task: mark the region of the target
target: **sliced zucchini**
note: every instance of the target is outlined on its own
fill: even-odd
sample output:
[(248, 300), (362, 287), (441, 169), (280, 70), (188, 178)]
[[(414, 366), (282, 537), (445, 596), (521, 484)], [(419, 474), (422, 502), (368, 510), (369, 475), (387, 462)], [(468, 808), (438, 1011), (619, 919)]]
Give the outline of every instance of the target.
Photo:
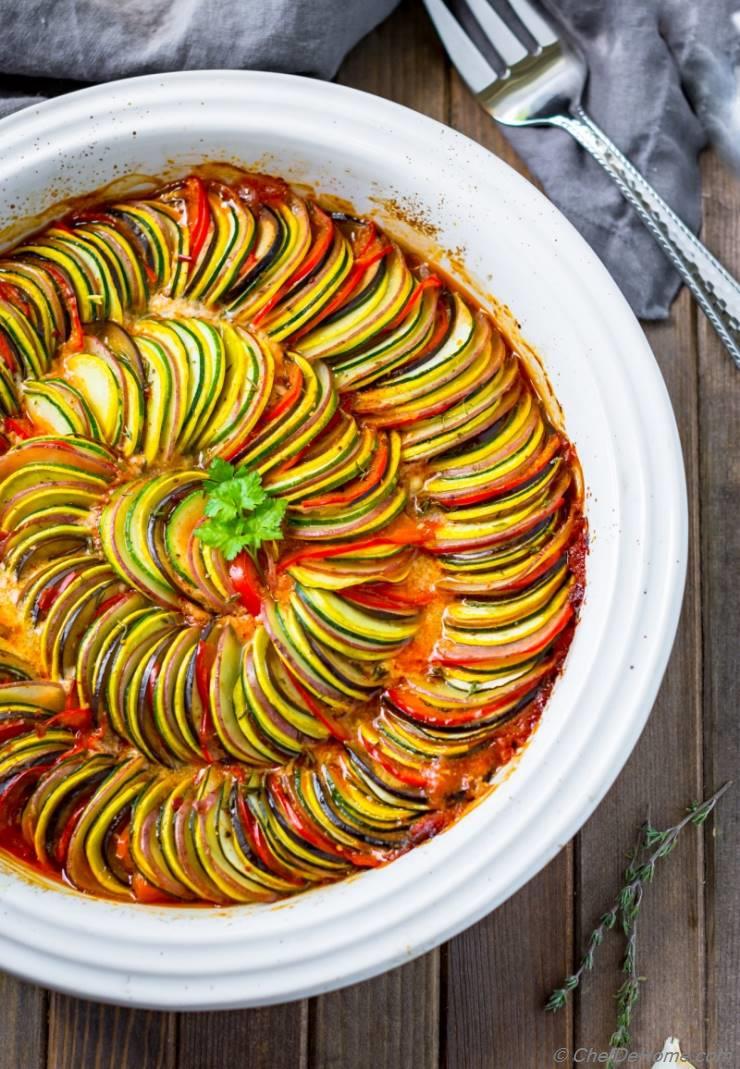
[(89, 408), (92, 412), (102, 440), (112, 445), (118, 445), (121, 436), (124, 417), (124, 404), (122, 380), (115, 372), (110, 363), (103, 358), (89, 353), (79, 353), (68, 356), (65, 361), (65, 374), (68, 382), (82, 394)]

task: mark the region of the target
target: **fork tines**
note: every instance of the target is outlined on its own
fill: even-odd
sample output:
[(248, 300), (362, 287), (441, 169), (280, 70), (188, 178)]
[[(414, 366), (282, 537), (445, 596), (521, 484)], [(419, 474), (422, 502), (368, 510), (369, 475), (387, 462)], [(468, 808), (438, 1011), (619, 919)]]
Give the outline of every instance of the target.
[[(424, 0), (426, 8), (453, 63), (474, 93), (480, 93), (502, 76), (506, 76), (514, 65), (530, 54), (534, 54), (557, 40), (557, 35), (542, 15), (529, 0), (502, 0), (502, 9), (514, 16), (511, 23), (518, 24), (515, 30), (487, 0), (461, 0), (461, 4), (474, 21), (480, 32), (499, 58), (503, 70), (497, 71), (481, 51), (443, 0)], [(533, 40), (534, 46), (530, 47), (517, 33), (520, 25)]]

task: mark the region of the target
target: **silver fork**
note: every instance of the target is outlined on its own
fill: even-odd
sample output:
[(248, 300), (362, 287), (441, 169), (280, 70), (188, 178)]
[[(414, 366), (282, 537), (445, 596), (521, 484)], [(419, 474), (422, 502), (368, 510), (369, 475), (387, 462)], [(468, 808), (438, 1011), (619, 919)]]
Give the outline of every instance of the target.
[(486, 0), (464, 0), (470, 13), (501, 60), (502, 72), (497, 73), (442, 0), (423, 0), (453, 64), (485, 110), (500, 123), (511, 126), (552, 125), (568, 131), (608, 172), (661, 246), (704, 311), (738, 368), (740, 368), (740, 285), (677, 216), (653, 188), (586, 113), (581, 102), (589, 70), (584, 59), (573, 44), (559, 35), (551, 22), (528, 0), (504, 0), (537, 45), (530, 49)]

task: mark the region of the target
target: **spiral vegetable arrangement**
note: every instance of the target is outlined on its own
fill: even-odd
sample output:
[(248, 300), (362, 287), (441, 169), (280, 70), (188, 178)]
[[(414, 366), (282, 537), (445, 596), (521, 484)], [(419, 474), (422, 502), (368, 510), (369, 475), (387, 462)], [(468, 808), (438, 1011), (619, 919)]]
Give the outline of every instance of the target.
[(491, 320), (429, 267), (405, 253), (370, 221), (324, 210), (277, 179), (245, 174), (229, 185), (192, 176), (149, 197), (85, 208), (56, 223), (0, 259), (0, 409), (4, 413), (0, 467), (0, 845), (25, 863), (95, 895), (170, 903), (268, 901), (390, 860), (447, 826), (480, 794), (532, 732), (569, 645), (582, 596), (585, 541), (580, 470), (573, 449), (551, 422), (524, 367)]

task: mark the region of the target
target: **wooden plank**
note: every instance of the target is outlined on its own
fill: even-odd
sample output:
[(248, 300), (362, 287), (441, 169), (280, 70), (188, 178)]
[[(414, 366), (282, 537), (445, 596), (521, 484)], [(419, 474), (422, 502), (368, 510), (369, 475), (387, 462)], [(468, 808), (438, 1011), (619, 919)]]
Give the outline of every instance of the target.
[[(442, 1064), (449, 1069), (488, 1069), (501, 1065), (542, 1066), (550, 1064), (554, 1050), (570, 1046), (572, 1035), (572, 1009), (555, 1016), (542, 1012), (547, 993), (570, 968), (573, 948), (573, 848), (570, 844), (541, 874), (484, 921), (448, 944), (443, 963), (443, 1000), (447, 1013)], [(489, 149), (531, 180), (530, 175), (499, 129), (480, 108), (455, 73), (451, 73), (450, 124)]]
[(544, 998), (570, 968), (572, 945), (572, 848), (566, 848), (534, 879), (486, 919), (448, 943), (443, 966), (443, 1004), (445, 1008), (441, 1064), (447, 1069), (498, 1069), (505, 1066), (542, 1067), (551, 1065), (554, 1051), (571, 1047), (572, 1015), (570, 1008), (557, 1015), (543, 1013)]
[(216, 1066), (230, 1069), (248, 1065), (250, 1069), (304, 1069), (306, 1062), (307, 1036), (307, 1002), (302, 1002), (252, 1010), (179, 1015), (177, 1069), (212, 1069)]
[[(697, 504), (698, 452), (695, 309), (688, 293), (682, 293), (669, 322), (648, 326), (647, 334), (668, 385), (682, 440), (690, 500), (690, 553), (686, 594), (676, 645), (656, 704), (636, 750), (611, 791), (579, 836), (577, 942), (581, 948), (593, 925), (619, 888), (627, 852), (632, 846), (638, 826), (649, 812), (656, 826), (673, 824), (689, 801), (702, 793), (699, 519)], [(673, 857), (664, 862), (653, 885), (646, 891), (639, 928), (639, 972), (649, 978), (643, 987), (633, 1031), (634, 1050), (659, 1050), (668, 1034), (678, 1034), (686, 1051), (704, 1050), (704, 919), (701, 887), (702, 853), (700, 835), (687, 833)], [(575, 1044), (606, 1050), (615, 1019), (614, 995), (620, 981), (621, 939), (611, 937), (599, 953), (600, 968), (588, 979), (577, 1005)]]
[(0, 973), (0, 1069), (43, 1069), (46, 1063), (46, 1034), (47, 996), (45, 990), (18, 980), (8, 975)]
[[(103, 1005), (52, 993), (50, 1002), (47, 1069), (176, 1069), (175, 1020), (172, 1014), (135, 1010)], [(22, 1061), (17, 1064), (26, 1068)]]
[[(700, 316), (699, 355), (701, 459), (700, 478), (702, 541), (705, 738), (705, 779), (710, 789), (733, 777), (736, 785), (723, 800), (716, 824), (717, 834), (707, 834), (708, 959), (707, 964), (708, 1002), (707, 1050), (740, 1051), (740, 1018), (736, 1010), (740, 964), (740, 785), (737, 781), (740, 764), (740, 643), (740, 376), (706, 321)], [(740, 184), (710, 155), (704, 167), (704, 240), (735, 277), (740, 277)]]
[(448, 107), (448, 92), (447, 61), (441, 45), (423, 8), (420, 0), (410, 0), (402, 5), (380, 27), (367, 37), (349, 54), (338, 73), (337, 81), (345, 85), (382, 96), (443, 121), (447, 121)]
[(316, 999), (312, 1007), (309, 1054), (309, 1069), (436, 1069), (438, 1063), (439, 1007), (439, 972), (437, 955), (429, 954), (409, 964), (377, 978)]

